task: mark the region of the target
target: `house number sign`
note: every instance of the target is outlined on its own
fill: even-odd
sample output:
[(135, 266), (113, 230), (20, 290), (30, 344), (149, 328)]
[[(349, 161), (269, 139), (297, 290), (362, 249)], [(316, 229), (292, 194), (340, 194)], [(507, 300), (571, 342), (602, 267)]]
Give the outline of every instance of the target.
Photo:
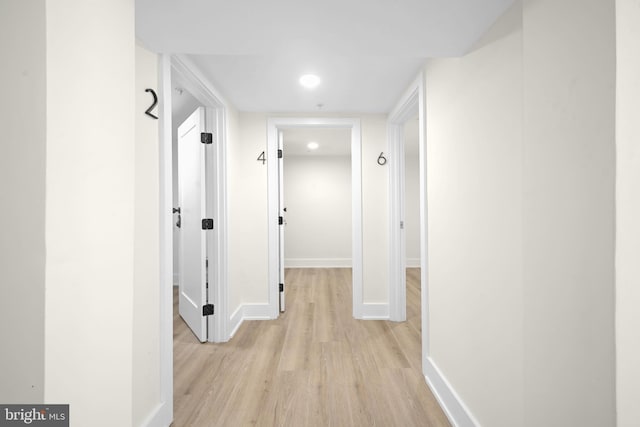
[(156, 115), (152, 113), (152, 110), (154, 110), (158, 103), (158, 99), (157, 95), (153, 89), (148, 88), (144, 91), (150, 93), (151, 93), (152, 97), (153, 97), (153, 101), (149, 108), (145, 111), (145, 114), (153, 118), (154, 119), (159, 119)]

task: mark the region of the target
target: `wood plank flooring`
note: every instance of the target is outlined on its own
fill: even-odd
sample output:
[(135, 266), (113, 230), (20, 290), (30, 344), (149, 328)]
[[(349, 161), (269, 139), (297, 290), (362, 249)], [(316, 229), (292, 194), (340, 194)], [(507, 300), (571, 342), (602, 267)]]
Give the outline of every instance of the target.
[(230, 342), (222, 344), (200, 344), (177, 314), (177, 291), (174, 303), (174, 427), (245, 426), (429, 426), (434, 427), (451, 426), (425, 383), (421, 369), (419, 268), (407, 271), (407, 321), (402, 323), (382, 321), (356, 321), (351, 316), (351, 269), (288, 269), (286, 273), (287, 295), (287, 312), (274, 321), (245, 321)]

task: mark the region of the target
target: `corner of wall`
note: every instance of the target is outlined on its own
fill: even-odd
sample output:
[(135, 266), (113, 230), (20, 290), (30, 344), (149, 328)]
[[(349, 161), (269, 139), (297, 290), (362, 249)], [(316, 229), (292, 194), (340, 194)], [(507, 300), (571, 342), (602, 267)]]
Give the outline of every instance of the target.
[(474, 418), (471, 412), (439, 369), (431, 358), (427, 357), (424, 364), (424, 373), (426, 382), (436, 398), (452, 425), (456, 427), (479, 427), (480, 423)]

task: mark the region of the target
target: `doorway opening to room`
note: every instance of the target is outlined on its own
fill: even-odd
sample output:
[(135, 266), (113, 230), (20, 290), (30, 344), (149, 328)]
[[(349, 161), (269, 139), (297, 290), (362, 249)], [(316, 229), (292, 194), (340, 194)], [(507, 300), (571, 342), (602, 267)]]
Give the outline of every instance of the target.
[[(336, 299), (336, 295), (351, 295), (352, 245), (352, 194), (351, 130), (343, 128), (306, 128), (282, 129), (282, 160), (279, 178), (279, 197), (282, 222), (280, 226), (280, 262), (283, 269), (280, 274), (280, 282), (286, 287), (290, 300), (295, 297), (314, 302), (319, 315), (331, 311), (330, 301)], [(283, 313), (287, 305), (282, 289), (279, 309)]]
[(199, 342), (220, 342), (226, 340), (226, 289), (224, 285), (226, 269), (224, 245), (225, 235), (222, 231), (226, 224), (224, 170), (225, 110), (217, 96), (197, 83), (197, 77), (192, 75), (191, 68), (178, 57), (171, 57), (171, 138), (172, 160), (173, 265), (174, 303), (177, 307), (179, 317), (186, 323), (185, 334), (192, 332)]
[(399, 322), (408, 321), (411, 329), (421, 337), (422, 345), (420, 358), (424, 374), (428, 366), (429, 354), (428, 320), (427, 241), (426, 156), (425, 131), (424, 117), (425, 113), (423, 75), (421, 73), (401, 98), (390, 114), (388, 119), (390, 162), (390, 270), (389, 286), (390, 306), (390, 319)]
[(403, 185), (404, 213), (401, 227), (405, 234), (404, 242), (406, 305), (406, 319), (419, 336), (421, 329), (421, 293), (420, 218), (420, 173), (419, 150), (419, 118), (417, 113), (403, 124), (403, 140), (404, 168)]
[(360, 121), (355, 119), (307, 118), (273, 118), (268, 120), (267, 157), (268, 171), (269, 265), (269, 305), (272, 318), (278, 317), (278, 313), (286, 310), (287, 276), (286, 268), (302, 267), (306, 268), (351, 267), (352, 317), (360, 318), (362, 310), (362, 195)]

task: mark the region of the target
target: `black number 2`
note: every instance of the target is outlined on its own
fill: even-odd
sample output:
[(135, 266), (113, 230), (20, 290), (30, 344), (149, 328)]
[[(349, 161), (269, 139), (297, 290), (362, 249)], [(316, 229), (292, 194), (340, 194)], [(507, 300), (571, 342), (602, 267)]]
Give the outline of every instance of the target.
[(145, 92), (149, 92), (152, 94), (153, 98), (153, 102), (149, 108), (145, 111), (145, 114), (155, 119), (159, 118), (151, 112), (157, 105), (158, 103), (158, 99), (156, 94), (154, 90), (149, 88), (145, 90)]

